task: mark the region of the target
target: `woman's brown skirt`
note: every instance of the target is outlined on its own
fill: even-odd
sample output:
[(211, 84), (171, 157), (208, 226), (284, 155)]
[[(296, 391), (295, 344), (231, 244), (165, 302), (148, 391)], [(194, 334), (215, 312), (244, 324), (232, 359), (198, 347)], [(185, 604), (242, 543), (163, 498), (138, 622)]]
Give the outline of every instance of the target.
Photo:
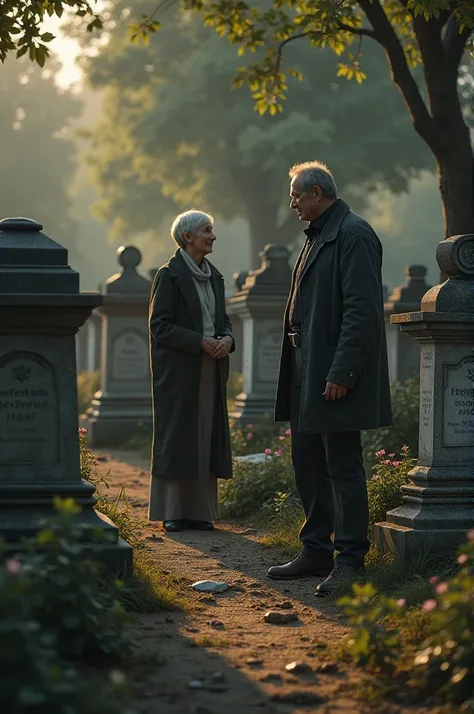
[[(216, 382), (216, 361), (204, 352), (201, 361), (201, 371), (199, 395), (198, 424), (199, 446), (199, 467), (197, 480), (190, 480), (186, 474), (176, 474), (176, 478), (168, 479), (159, 476), (153, 475), (151, 480), (150, 489), (149, 519), (161, 521), (178, 520), (215, 521), (218, 517), (217, 478), (211, 475), (210, 470)], [(186, 437), (183, 433), (183, 449)]]

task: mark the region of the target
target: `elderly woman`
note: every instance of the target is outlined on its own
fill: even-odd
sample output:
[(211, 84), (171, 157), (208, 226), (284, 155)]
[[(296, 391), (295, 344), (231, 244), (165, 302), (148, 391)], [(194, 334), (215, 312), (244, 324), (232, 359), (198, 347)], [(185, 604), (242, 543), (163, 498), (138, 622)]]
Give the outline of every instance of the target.
[(212, 216), (193, 210), (179, 215), (172, 224), (171, 234), (178, 246), (177, 252), (157, 273), (152, 287), (149, 318), (154, 414), (149, 519), (162, 521), (166, 531), (179, 531), (183, 528), (211, 530), (218, 515), (217, 496), (217, 478), (229, 478), (233, 475), (227, 409), (226, 388), (229, 372), (229, 354), (234, 348), (231, 326), (225, 307), (224, 279), (206, 257), (212, 252), (215, 239)]

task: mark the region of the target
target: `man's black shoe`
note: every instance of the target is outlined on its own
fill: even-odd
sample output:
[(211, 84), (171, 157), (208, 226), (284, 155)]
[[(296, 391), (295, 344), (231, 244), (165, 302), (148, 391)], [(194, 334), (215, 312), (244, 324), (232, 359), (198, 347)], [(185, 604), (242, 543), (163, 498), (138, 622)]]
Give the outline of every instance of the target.
[(311, 577), (325, 577), (331, 572), (334, 566), (334, 562), (332, 558), (311, 558), (302, 553), (293, 560), (283, 565), (271, 567), (268, 572), (267, 577), (278, 580), (290, 580)]
[(350, 585), (353, 583), (358, 581), (364, 573), (364, 567), (343, 563), (336, 563), (334, 568), (328, 577), (321, 583), (317, 586), (315, 595), (319, 597), (323, 597), (331, 594), (339, 587), (343, 585)]
[(164, 521), (163, 524), (164, 529), (168, 532), (178, 532), (182, 530), (182, 522), (179, 520), (170, 520), (168, 521)]

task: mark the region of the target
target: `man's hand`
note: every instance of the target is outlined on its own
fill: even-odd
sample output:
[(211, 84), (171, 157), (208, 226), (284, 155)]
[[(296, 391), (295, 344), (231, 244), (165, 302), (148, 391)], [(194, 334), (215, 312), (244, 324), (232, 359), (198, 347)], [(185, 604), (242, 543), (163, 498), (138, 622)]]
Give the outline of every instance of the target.
[(334, 401), (343, 397), (347, 394), (348, 390), (347, 387), (338, 384), (327, 382), (325, 391), (323, 396), (325, 397), (326, 401)]
[(232, 348), (233, 342), (232, 338), (230, 336), (218, 337), (218, 346), (215, 353), (215, 358), (220, 359), (227, 356)]
[(216, 358), (216, 351), (220, 344), (218, 340), (214, 338), (205, 336), (202, 338), (201, 345), (202, 349), (213, 358)]

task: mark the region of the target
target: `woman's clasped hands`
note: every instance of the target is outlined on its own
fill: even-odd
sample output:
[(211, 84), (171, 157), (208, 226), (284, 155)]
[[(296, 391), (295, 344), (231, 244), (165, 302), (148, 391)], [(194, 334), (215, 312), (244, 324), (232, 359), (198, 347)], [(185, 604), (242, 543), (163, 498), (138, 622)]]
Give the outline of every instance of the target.
[(214, 359), (221, 359), (229, 354), (232, 347), (233, 341), (231, 337), (227, 336), (215, 338), (204, 336), (201, 342), (202, 349)]

